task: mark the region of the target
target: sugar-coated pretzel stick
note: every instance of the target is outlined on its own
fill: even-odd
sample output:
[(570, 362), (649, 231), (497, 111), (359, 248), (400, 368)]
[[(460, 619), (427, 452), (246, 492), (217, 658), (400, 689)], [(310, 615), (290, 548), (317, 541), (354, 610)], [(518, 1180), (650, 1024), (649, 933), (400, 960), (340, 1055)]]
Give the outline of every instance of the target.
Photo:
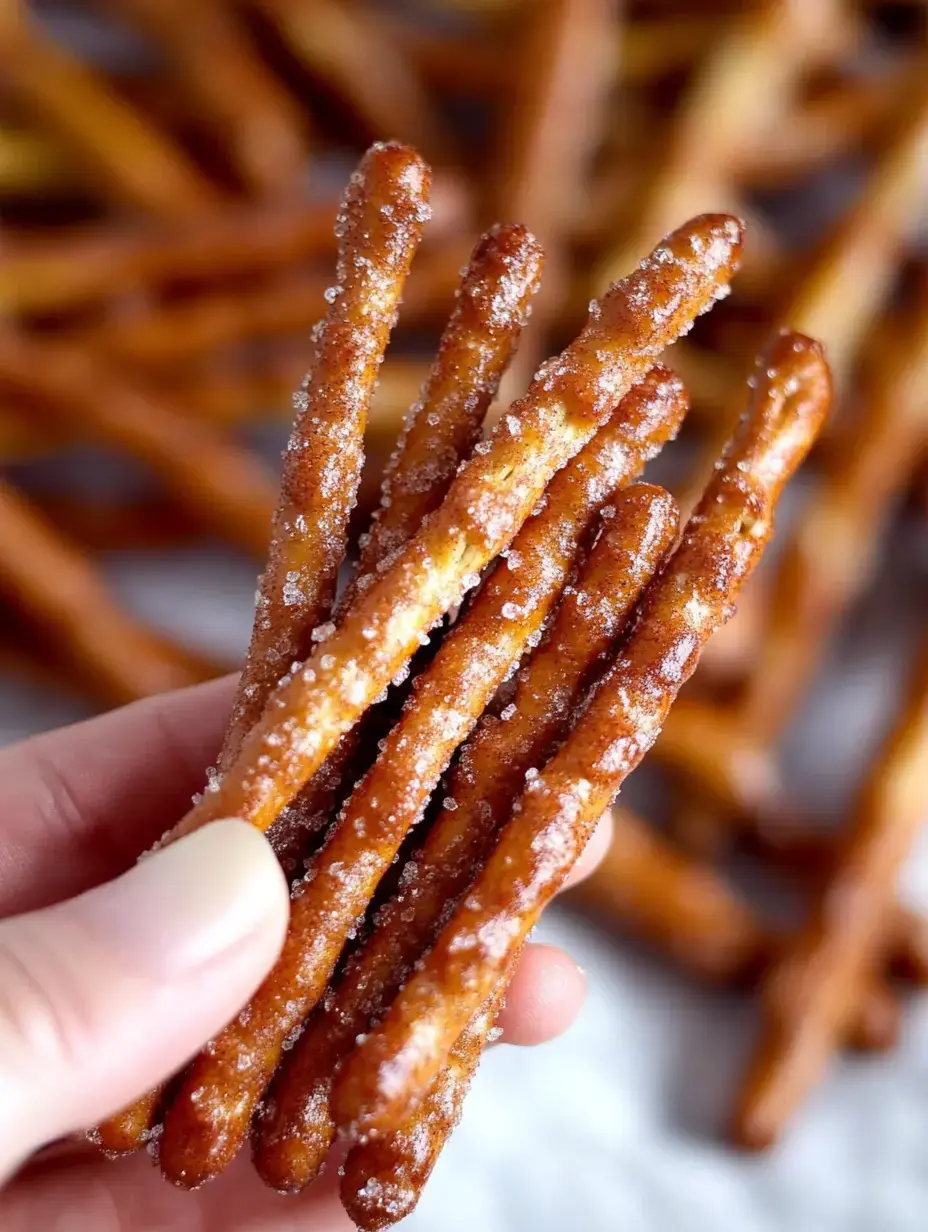
[(303, 133), (305, 122), (295, 100), (257, 54), (236, 13), (222, 0), (199, 0), (192, 5), (183, 0), (110, 0), (111, 9), (142, 27), (162, 47), (182, 88), (228, 152), (244, 184), (258, 194), (286, 194), (298, 189), (307, 169), (308, 153)]
[[(455, 305), (418, 400), (413, 404), (396, 449), (384, 470), (379, 507), (374, 513), (369, 531), (361, 537), (359, 558), (353, 575), (340, 597), (334, 617), (336, 623), (376, 573), (440, 505), (462, 460), (469, 456), (501, 378), (517, 345), (541, 276), (543, 253), (535, 238), (519, 224), (494, 227), (480, 239), (463, 274)], [(325, 764), (275, 822), (269, 835), (285, 869), (297, 867), (307, 835), (330, 821), (335, 795), (366, 736), (363, 722), (340, 740)]]
[[(284, 1042), (320, 999), (344, 945), (398, 851), (408, 830), (418, 821), (444, 769), (509, 672), (540, 631), (568, 577), (577, 551), (591, 533), (597, 512), (617, 484), (639, 472), (655, 447), (676, 433), (685, 405), (679, 381), (658, 369), (628, 393), (608, 424), (552, 481), (539, 511), (524, 524), (496, 569), (419, 677), (397, 723), (384, 738), (376, 762), (355, 788), (293, 897), (288, 935), (280, 959), (246, 1009), (194, 1060), (167, 1114), (160, 1144), (162, 1168), (169, 1178), (184, 1185), (197, 1184), (225, 1167), (247, 1130), (249, 1117), (281, 1057)], [(328, 649), (339, 635), (337, 630), (321, 649)]]
[(279, 503), (275, 512), (267, 565), (261, 580), (252, 635), (220, 758), (220, 771), (234, 761), (244, 737), (262, 713), (272, 689), (294, 664), (310, 656), (313, 630), (327, 619), (334, 598), (338, 572), (347, 550), (348, 523), (360, 480), (367, 412), (400, 297), (427, 216), (430, 179), (426, 164), (408, 146), (376, 145), (366, 154), (350, 182), (336, 226), (339, 242), (336, 282), (328, 312), (314, 333), (311, 368), (294, 400), (297, 415), (285, 453)]
[(526, 774), (543, 762), (567, 727), (573, 708), (618, 637), (642, 591), (677, 535), (677, 518), (674, 503), (662, 489), (637, 485), (619, 491), (611, 501), (611, 515), (574, 584), (566, 588), (546, 640), (519, 674), (519, 685), (504, 718), (474, 731), (449, 781), (445, 803), (419, 851), (409, 860), (397, 895), (378, 912), (370, 937), (350, 959), (338, 985), (310, 1021), (271, 1088), (263, 1117), (258, 1118), (255, 1160), (259, 1173), (273, 1188), (295, 1190), (308, 1185), (323, 1164), (336, 1131), (326, 1101), (334, 1072), (361, 1032), (384, 1011), (489, 854), (495, 836), (524, 785)]
[(603, 256), (594, 273), (594, 287), (608, 282), (631, 263), (633, 256), (676, 218), (707, 207), (707, 203), (730, 198), (727, 169), (735, 151), (754, 144), (779, 115), (807, 61), (834, 17), (835, 0), (816, 0), (799, 6), (791, 0), (766, 0), (758, 8), (733, 18), (699, 69), (670, 125), (663, 155), (646, 184), (635, 216), (640, 222)]
[(5, 311), (24, 313), (75, 308), (137, 290), (183, 279), (232, 278), (239, 274), (268, 273), (319, 256), (328, 256), (334, 245), (332, 226), (338, 205), (330, 201), (225, 206), (178, 226), (107, 225), (56, 230), (39, 238), (14, 233), (4, 242), (4, 257), (0, 267), (0, 305)]
[(552, 475), (590, 440), (627, 390), (653, 366), (656, 354), (725, 292), (741, 248), (741, 225), (727, 215), (697, 218), (672, 234), (630, 276), (615, 285), (593, 309), (585, 329), (561, 355), (542, 366), (531, 387), (457, 475), (442, 505), (345, 615), (341, 625), (302, 668), (276, 689), (261, 721), (252, 729), (234, 766), (171, 833), (179, 835), (222, 816), (240, 816), (265, 830), (366, 708), (407, 663), (429, 629), (478, 579), (480, 570), (507, 545), (538, 500)]
[(184, 151), (146, 120), (132, 105), (118, 98), (95, 72), (49, 41), (36, 29), (35, 18), (25, 12), (25, 5), (6, 5), (0, 15), (0, 47), (3, 51), (4, 81), (15, 97), (53, 128), (62, 141), (83, 160), (96, 166), (101, 174), (97, 182), (118, 204), (135, 206), (160, 217), (178, 219), (204, 212), (219, 203), (220, 194), (188, 160)]
[(57, 531), (31, 503), (7, 484), (0, 481), (0, 583), (8, 603), (22, 611), (54, 637), (58, 652), (92, 673), (102, 693), (116, 706), (148, 695), (186, 686), (202, 679), (184, 653), (138, 623), (118, 607), (95, 566)]
[(701, 647), (730, 614), (739, 589), (754, 568), (771, 533), (774, 507), (784, 484), (806, 454), (821, 425), (830, 401), (830, 376), (819, 345), (798, 335), (782, 334), (758, 365), (749, 413), (740, 426), (668, 565), (645, 593), (636, 625), (566, 742), (524, 792), (484, 869), (384, 1018), (347, 1059), (333, 1090), (332, 1105), (337, 1122), (356, 1136), (396, 1129), (434, 1080), (467, 1021), (493, 989), (510, 960), (583, 849), (597, 819), (654, 742), (676, 694), (697, 665)]
[(838, 851), (834, 867), (805, 924), (766, 981), (763, 1008), (764, 1026), (735, 1111), (733, 1133), (739, 1144), (758, 1150), (776, 1141), (792, 1113), (821, 1074), (846, 1023), (855, 995), (880, 959), (884, 933), (884, 912), (893, 901), (898, 874), (928, 812), (928, 643), (923, 649), (924, 659), (905, 704), (863, 788)]
[(289, 0), (252, 0), (256, 8), (277, 30), (284, 42), (311, 74), (339, 92), (375, 137), (395, 137), (412, 143), (434, 162), (448, 161), (454, 147), (451, 137), (443, 132), (413, 64), (397, 44), (381, 37), (376, 22), (369, 22), (362, 3), (345, 5), (335, 0), (315, 0), (311, 6), (294, 4)]
[(155, 470), (167, 489), (207, 527), (259, 557), (264, 555), (274, 502), (274, 487), (263, 466), (244, 449), (233, 446), (217, 428), (187, 416), (162, 397), (126, 381), (81, 351), (10, 331), (0, 333), (0, 388), (33, 416), (43, 415), (54, 425), (61, 424), (124, 450)]
[(773, 740), (786, 724), (817, 666), (841, 614), (860, 593), (873, 572), (877, 551), (895, 502), (904, 494), (928, 438), (928, 285), (921, 290), (920, 302), (908, 321), (896, 322), (896, 332), (881, 349), (879, 363), (864, 363), (860, 414), (853, 420), (827, 460), (825, 474), (789, 540), (776, 573), (764, 632), (758, 646), (756, 661), (739, 699), (739, 720), (746, 730), (765, 740)]

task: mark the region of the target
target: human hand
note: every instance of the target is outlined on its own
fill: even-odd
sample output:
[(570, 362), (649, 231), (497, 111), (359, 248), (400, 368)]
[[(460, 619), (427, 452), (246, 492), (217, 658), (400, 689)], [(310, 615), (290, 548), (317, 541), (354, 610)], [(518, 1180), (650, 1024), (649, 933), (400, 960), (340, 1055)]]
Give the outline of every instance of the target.
[[(232, 691), (231, 679), (138, 703), (94, 720), (22, 743), (0, 753), (0, 1139), (0, 1180), (46, 1143), (91, 1125), (174, 1072), (245, 1003), (275, 960), (285, 935), (288, 905), (285, 880), (264, 836), (239, 821), (218, 822), (137, 864), (136, 860), (185, 809), (218, 749)], [(110, 1163), (81, 1140), (60, 1142), (32, 1159), (0, 1196), (0, 1225), (8, 1232), (67, 1229), (124, 1232), (171, 1228), (172, 1232), (283, 1232), (292, 1229), (333, 1232), (353, 1227), (336, 1200), (333, 1169), (300, 1199), (275, 1196), (258, 1181), (245, 1158), (198, 1195), (183, 1194), (164, 1183), (144, 1154)], [(550, 946), (529, 946), (512, 986), (501, 1024), (507, 1043), (539, 1043), (561, 1032), (574, 1018), (582, 997), (582, 974), (568, 957)], [(572, 880), (592, 868), (609, 839), (602, 826)]]

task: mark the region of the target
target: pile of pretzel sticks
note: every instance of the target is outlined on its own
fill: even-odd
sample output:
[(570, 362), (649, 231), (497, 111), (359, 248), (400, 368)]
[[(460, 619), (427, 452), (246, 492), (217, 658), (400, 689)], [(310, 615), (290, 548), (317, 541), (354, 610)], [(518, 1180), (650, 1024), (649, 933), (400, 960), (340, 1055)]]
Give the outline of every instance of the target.
[(386, 1228), (412, 1209), (459, 1111), (525, 940), (625, 779), (647, 754), (709, 638), (726, 620), (770, 537), (779, 494), (815, 440), (831, 402), (831, 378), (820, 345), (788, 329), (777, 332), (755, 372), (747, 409), (683, 530), (670, 493), (632, 480), (679, 427), (686, 408), (683, 384), (656, 357), (726, 292), (742, 251), (742, 225), (730, 215), (701, 215), (673, 232), (632, 272), (590, 305), (587, 323), (563, 352), (542, 364), (525, 392), (482, 438), (480, 427), (522, 333), (541, 276), (542, 248), (521, 224), (499, 224), (481, 237), (466, 268), (434, 363), (384, 475), (380, 503), (349, 582), (336, 598), (371, 395), (407, 274), (428, 214), (430, 170), (412, 148), (393, 143), (372, 146), (350, 181), (338, 221), (337, 271), (328, 311), (313, 335), (311, 366), (299, 394), (251, 643), (219, 761), (203, 795), (162, 841), (172, 841), (221, 816), (240, 816), (267, 833), (287, 865), (302, 858), (307, 872), (294, 880), (289, 932), (280, 959), (248, 1005), (176, 1078), (94, 1129), (92, 1138), (113, 1155), (151, 1146), (167, 1179), (192, 1189), (222, 1173), (251, 1134), (256, 1170), (274, 1188), (297, 1193), (318, 1176), (338, 1131), (351, 1143), (340, 1186), (345, 1207), (361, 1228)]
[[(898, 1028), (897, 978), (922, 983), (928, 975), (924, 922), (894, 902), (896, 874), (924, 812), (924, 693), (913, 696), (837, 842), (815, 838), (783, 783), (776, 750), (844, 616), (871, 584), (905, 503), (922, 500), (928, 419), (928, 287), (912, 241), (923, 209), (928, 112), (924, 5), (863, 0), (650, 1), (564, 0), (375, 6), (362, 0), (208, 0), (191, 7), (161, 0), (98, 0), (85, 15), (134, 53), (101, 65), (28, 6), (2, 5), (3, 88), (0, 92), (0, 288), (9, 321), (0, 342), (3, 457), (17, 468), (0, 491), (0, 586), (17, 611), (2, 627), (4, 662), (38, 672), (57, 659), (103, 702), (120, 701), (210, 675), (215, 670), (118, 607), (99, 572), (99, 552), (186, 542), (204, 532), (264, 558), (275, 487), (237, 435), (241, 421), (283, 408), (309, 364), (304, 335), (324, 315), (335, 247), (332, 166), (374, 137), (413, 141), (434, 164), (433, 218), (403, 294), (402, 318), (367, 419), (366, 451), (376, 474), (411, 402), (452, 399), (465, 383), (427, 369), (419, 344), (447, 319), (469, 236), (497, 218), (527, 223), (547, 250), (546, 276), (496, 411), (525, 389), (537, 363), (580, 329), (587, 305), (680, 221), (702, 210), (731, 209), (750, 224), (734, 292), (666, 357), (692, 395), (686, 433), (699, 460), (676, 495), (684, 516), (694, 507), (740, 411), (755, 355), (784, 326), (824, 340), (837, 384), (836, 410), (814, 458), (810, 490), (776, 568), (757, 579), (670, 718), (654, 754), (679, 789), (671, 839), (623, 811), (610, 861), (586, 893), (621, 922), (698, 971), (723, 981), (765, 979), (766, 1042), (736, 1119), (739, 1140), (769, 1142), (837, 1042), (886, 1047)], [(29, 460), (90, 440), (142, 463), (155, 481), (154, 496), (117, 507), (22, 487)], [(715, 869), (735, 841), (806, 885), (813, 907), (806, 935), (777, 937)], [(385, 737), (400, 695), (366, 721), (372, 734), (347, 736), (302, 800), (274, 822), (280, 856), (297, 869), (307, 831), (323, 829), (357, 768), (358, 751)], [(408, 444), (446, 477), (470, 450), (508, 357), (506, 341), (479, 371), (471, 351), (449, 340), (481, 398), (446, 434)], [(299, 617), (286, 635), (255, 645), (220, 767), (225, 773), (261, 708), (262, 690), (297, 657)], [(394, 472), (387, 500), (408, 511), (362, 551), (358, 577), (368, 576), (432, 509), (417, 502), (424, 471)], [(305, 592), (317, 626), (338, 625), (357, 595), (344, 597), (329, 620), (336, 531), (326, 547), (274, 546), (321, 589)], [(312, 494), (301, 471), (284, 483), (294, 507)], [(445, 758), (433, 727), (416, 728), (415, 739)], [(325, 406), (342, 407), (351, 396), (330, 378)], [(527, 299), (537, 274), (523, 256), (521, 292)], [(850, 899), (868, 906), (848, 921), (835, 907)], [(343, 437), (346, 460), (358, 466), (362, 450)], [(460, 643), (461, 671), (474, 647)]]

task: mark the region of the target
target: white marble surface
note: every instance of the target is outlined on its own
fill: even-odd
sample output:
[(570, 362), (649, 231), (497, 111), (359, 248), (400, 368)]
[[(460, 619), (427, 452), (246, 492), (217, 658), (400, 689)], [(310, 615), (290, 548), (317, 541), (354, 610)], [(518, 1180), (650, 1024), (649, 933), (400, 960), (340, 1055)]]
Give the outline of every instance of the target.
[[(487, 1059), (469, 1100), (464, 1120), (436, 1172), (418, 1212), (408, 1221), (409, 1232), (614, 1232), (700, 1232), (729, 1227), (755, 1232), (918, 1232), (928, 1221), (928, 1000), (911, 1007), (901, 1048), (883, 1059), (842, 1059), (800, 1117), (782, 1150), (762, 1159), (745, 1159), (718, 1142), (756, 1022), (751, 999), (699, 990), (659, 963), (562, 910), (554, 910), (539, 935), (567, 946), (589, 973), (590, 998), (576, 1026), (563, 1039), (537, 1050), (498, 1049)], [(793, 772), (810, 804), (824, 819), (837, 813), (880, 733), (905, 664), (906, 648), (928, 609), (928, 543), (922, 526), (898, 542), (878, 591), (858, 610), (788, 751)], [(109, 561), (110, 577), (122, 599), (166, 629), (234, 655), (247, 635), (254, 582), (253, 567), (206, 549)], [(0, 742), (80, 717), (82, 705), (0, 681)], [(928, 843), (909, 869), (907, 888), (916, 899), (928, 903)]]

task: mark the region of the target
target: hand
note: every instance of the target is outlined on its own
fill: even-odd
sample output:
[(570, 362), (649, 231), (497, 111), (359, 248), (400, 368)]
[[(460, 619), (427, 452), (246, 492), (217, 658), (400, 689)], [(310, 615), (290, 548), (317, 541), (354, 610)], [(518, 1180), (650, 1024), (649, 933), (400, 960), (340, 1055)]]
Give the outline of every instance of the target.
[[(275, 960), (285, 935), (288, 906), (286, 882), (265, 838), (240, 821), (219, 822), (135, 864), (137, 859), (184, 810), (216, 755), (231, 697), (231, 679), (139, 703), (94, 720), (22, 743), (0, 753), (0, 1138), (0, 1181), (42, 1145), (91, 1125), (174, 1072), (245, 1003)], [(261, 1185), (243, 1158), (216, 1184), (193, 1196), (165, 1185), (144, 1154), (111, 1164), (80, 1139), (61, 1141), (32, 1158), (0, 1197), (0, 1226), (7, 1232), (77, 1228), (102, 1232), (168, 1228), (175, 1232), (286, 1232), (334, 1232), (352, 1227), (336, 1201), (334, 1168), (302, 1198), (279, 1198)], [(527, 947), (501, 1022), (507, 1043), (537, 1043), (557, 1035), (573, 1020), (582, 999), (582, 974), (568, 957), (550, 946)], [(609, 838), (601, 826), (573, 880), (593, 866)]]

